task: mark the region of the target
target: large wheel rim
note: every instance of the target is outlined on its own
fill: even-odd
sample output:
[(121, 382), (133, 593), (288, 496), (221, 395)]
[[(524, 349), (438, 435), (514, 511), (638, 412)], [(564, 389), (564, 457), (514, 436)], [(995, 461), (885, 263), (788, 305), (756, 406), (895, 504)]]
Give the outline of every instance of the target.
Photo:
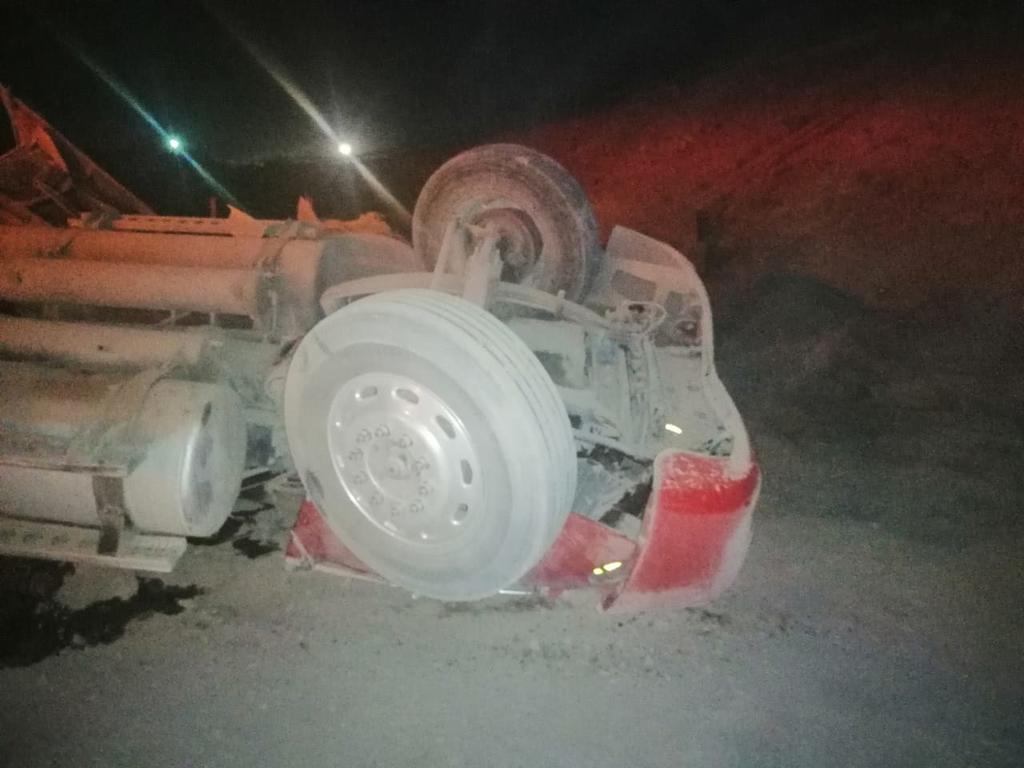
[(478, 599), (514, 583), (539, 561), (563, 525), (575, 491), (575, 449), (565, 408), (552, 381), (528, 347), (496, 318), (467, 301), (432, 291), (406, 290), (382, 293), (353, 303), (322, 320), (297, 347), (285, 387), (285, 418), (293, 459), (307, 490), (340, 540), (371, 569), (416, 593), (451, 600)]
[(340, 387), (331, 404), (328, 425), (328, 440), (338, 480), (359, 512), (384, 532), (409, 543), (442, 543), (463, 535), (480, 504), (479, 457), (466, 428), (454, 410), (434, 392), (408, 377), (386, 372), (372, 372), (347, 381)]

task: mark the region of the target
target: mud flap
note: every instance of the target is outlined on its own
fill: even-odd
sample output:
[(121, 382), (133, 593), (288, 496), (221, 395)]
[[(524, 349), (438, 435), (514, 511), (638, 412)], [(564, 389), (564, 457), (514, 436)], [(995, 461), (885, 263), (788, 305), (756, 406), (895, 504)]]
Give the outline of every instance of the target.
[(745, 559), (751, 536), (751, 518), (760, 487), (760, 473), (756, 464), (749, 464), (742, 476), (731, 476), (727, 459), (687, 453), (666, 452), (659, 455), (655, 462), (653, 489), (646, 508), (636, 556), (628, 568), (628, 575), (618, 592), (605, 599), (604, 607), (609, 611), (628, 612), (650, 609), (678, 608), (707, 603), (723, 592), (735, 579)]

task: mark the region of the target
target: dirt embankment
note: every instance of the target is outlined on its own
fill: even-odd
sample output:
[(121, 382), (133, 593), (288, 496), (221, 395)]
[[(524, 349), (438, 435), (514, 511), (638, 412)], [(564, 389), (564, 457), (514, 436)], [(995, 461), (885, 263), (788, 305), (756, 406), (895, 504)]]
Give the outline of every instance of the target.
[(652, 94), (611, 111), (544, 127), (516, 139), (550, 153), (566, 165), (589, 193), (602, 226), (626, 225), (675, 244), (702, 264), (716, 312), (721, 369), (748, 422), (766, 468), (768, 509), (868, 520), (901, 535), (954, 548), (1020, 531), (1024, 486), (1016, 469), (1024, 444), (1024, 234), (1024, 59), (994, 33), (967, 35), (949, 21), (881, 33), (787, 56), (757, 56), (699, 78), (692, 86)]
[(786, 56), (757, 55), (682, 87), (649, 95), (626, 107), (538, 129), (519, 139), (559, 158), (584, 183), (603, 225), (624, 224), (691, 250), (699, 238), (709, 278), (739, 277), (743, 283), (770, 272), (785, 271), (813, 277), (877, 306), (904, 309), (951, 297), (1004, 299), (1020, 309), (1024, 290), (1024, 55), (994, 30), (967, 35), (949, 18), (942, 23), (876, 34)]

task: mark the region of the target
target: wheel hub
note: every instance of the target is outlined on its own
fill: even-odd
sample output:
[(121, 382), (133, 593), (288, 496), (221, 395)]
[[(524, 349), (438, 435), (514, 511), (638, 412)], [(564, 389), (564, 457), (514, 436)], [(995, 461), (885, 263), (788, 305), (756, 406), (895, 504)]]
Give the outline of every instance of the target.
[(474, 223), (480, 226), (490, 226), (499, 234), (498, 246), (504, 266), (502, 279), (524, 284), (535, 269), (543, 247), (543, 240), (535, 224), (525, 211), (510, 207), (487, 209), (477, 216)]
[(348, 496), (365, 517), (391, 535), (417, 544), (446, 541), (463, 534), (482, 498), (481, 479), (475, 475), (479, 462), (472, 442), (457, 415), (436, 394), (407, 377), (389, 373), (366, 373), (347, 382), (337, 391), (330, 409), (328, 438), (336, 473)]

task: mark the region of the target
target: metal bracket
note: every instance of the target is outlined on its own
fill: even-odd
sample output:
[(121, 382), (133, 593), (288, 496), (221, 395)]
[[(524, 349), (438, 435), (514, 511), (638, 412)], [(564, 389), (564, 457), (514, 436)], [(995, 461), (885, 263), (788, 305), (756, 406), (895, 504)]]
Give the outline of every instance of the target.
[(187, 543), (185, 538), (175, 536), (143, 534), (132, 531), (123, 536), (118, 552), (114, 555), (103, 555), (98, 553), (101, 532), (94, 528), (16, 519), (0, 516), (0, 554), (24, 558), (41, 559), (87, 563), (133, 570), (170, 573), (186, 549)]
[(282, 324), (281, 311), (281, 296), (284, 284), (279, 272), (281, 254), (290, 241), (300, 238), (302, 229), (302, 222), (288, 221), (276, 235), (265, 238), (258, 260), (260, 274), (259, 281), (260, 298), (258, 302), (260, 313), (258, 320), (266, 337), (272, 340), (279, 338)]
[(432, 275), (431, 288), (443, 291), (442, 287), (453, 275), (464, 278), (461, 294), (464, 299), (487, 308), (497, 287), (501, 272), (501, 257), (498, 247), (499, 234), (491, 227), (468, 224), (459, 219), (454, 219), (448, 224)]
[(499, 234), (487, 228), (481, 233), (477, 232), (476, 245), (466, 261), (465, 272), (465, 282), (462, 297), (486, 309), (497, 285), (501, 267), (500, 255), (497, 247)]
[(453, 274), (461, 275), (465, 268), (466, 255), (465, 251), (466, 233), (459, 219), (452, 219), (446, 229), (433, 271), (433, 279), (430, 287), (436, 290), (447, 275)]
[(92, 477), (92, 483), (97, 512), (100, 523), (100, 536), (96, 552), (100, 555), (116, 555), (119, 551), (124, 531), (127, 524), (127, 515), (125, 507), (123, 477), (96, 476)]

